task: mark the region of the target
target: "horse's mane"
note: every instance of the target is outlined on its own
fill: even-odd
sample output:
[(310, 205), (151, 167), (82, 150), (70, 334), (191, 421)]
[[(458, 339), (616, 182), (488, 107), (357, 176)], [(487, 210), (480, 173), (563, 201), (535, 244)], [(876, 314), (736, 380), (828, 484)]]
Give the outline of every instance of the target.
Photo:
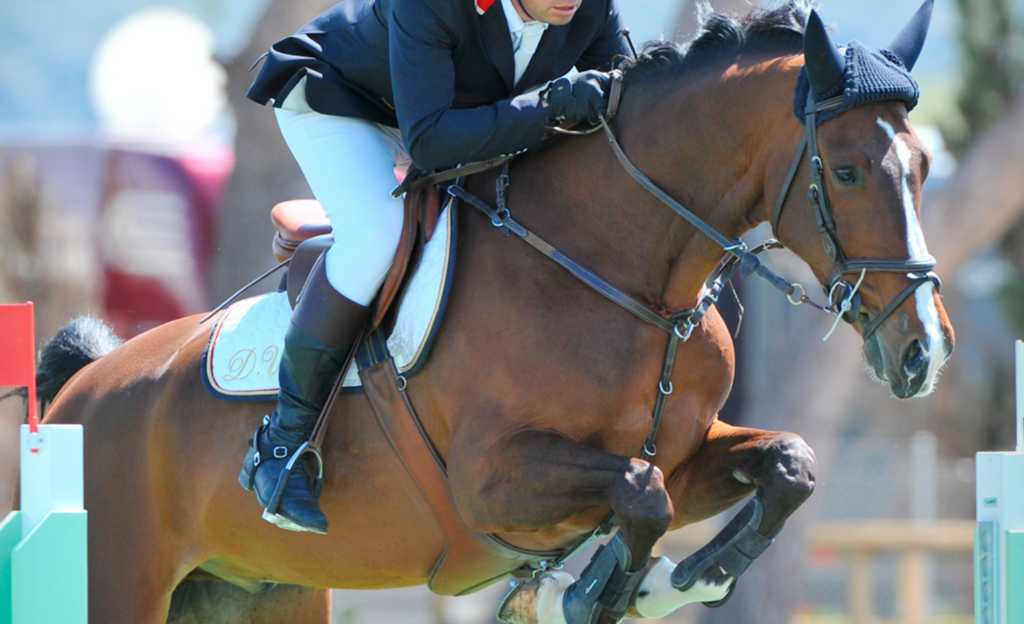
[(646, 43), (637, 59), (627, 59), (621, 64), (624, 86), (641, 83), (667, 74), (681, 72), (695, 66), (705, 66), (709, 63), (745, 52), (769, 51), (788, 52), (801, 52), (807, 17), (813, 5), (813, 0), (787, 0), (783, 5), (772, 9), (757, 9), (744, 16), (735, 16), (714, 12), (706, 2), (698, 3), (698, 30), (692, 41), (679, 45), (661, 39)]

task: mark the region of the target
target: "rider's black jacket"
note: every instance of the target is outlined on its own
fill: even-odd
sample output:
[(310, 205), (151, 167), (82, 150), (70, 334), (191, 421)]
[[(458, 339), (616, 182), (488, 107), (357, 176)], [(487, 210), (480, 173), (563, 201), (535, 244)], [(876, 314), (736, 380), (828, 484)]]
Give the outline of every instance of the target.
[(442, 167), (537, 147), (542, 141), (545, 115), (537, 93), (522, 93), (558, 77), (573, 68), (609, 70), (614, 56), (628, 53), (615, 0), (584, 0), (568, 25), (547, 27), (529, 66), (515, 89), (512, 42), (500, 0), (374, 0), (345, 0), (313, 20), (297, 33), (273, 44), (247, 96), (263, 105), (272, 99), (279, 106), (300, 78), (306, 77), (306, 99), (313, 110), (326, 114), (360, 118), (400, 128), (414, 162), (422, 169)]

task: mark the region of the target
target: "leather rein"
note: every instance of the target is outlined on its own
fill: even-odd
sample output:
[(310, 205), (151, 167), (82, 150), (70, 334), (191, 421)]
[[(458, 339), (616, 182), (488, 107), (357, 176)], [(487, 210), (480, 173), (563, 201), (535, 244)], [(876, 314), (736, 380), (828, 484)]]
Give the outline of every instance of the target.
[[(706, 282), (701, 296), (694, 308), (677, 312), (667, 318), (566, 256), (552, 245), (514, 219), (507, 205), (507, 191), (509, 184), (509, 158), (486, 161), (472, 170), (467, 166), (415, 180), (415, 187), (456, 179), (447, 189), (447, 193), (480, 211), (507, 237), (514, 234), (603, 296), (644, 321), (666, 332), (668, 339), (654, 405), (650, 432), (638, 457), (648, 461), (657, 454), (656, 440), (668, 397), (673, 391), (672, 378), (679, 342), (686, 342), (737, 271), (743, 278), (755, 273), (783, 292), (794, 306), (806, 303), (854, 324), (858, 320), (860, 307), (859, 287), (866, 272), (907, 273), (913, 282), (876, 317), (861, 328), (865, 341), (901, 303), (927, 281), (940, 287), (940, 279), (931, 271), (935, 266), (934, 258), (914, 260), (848, 260), (839, 243), (823, 179), (824, 168), (820, 157), (817, 136), (817, 114), (840, 107), (841, 99), (816, 104), (810, 100), (806, 110), (806, 130), (778, 200), (772, 219), (773, 234), (777, 236), (779, 219), (804, 153), (810, 151), (812, 182), (808, 195), (814, 207), (825, 250), (835, 266), (825, 291), (830, 300), (826, 306), (818, 305), (809, 299), (803, 286), (780, 277), (761, 262), (758, 255), (765, 251), (785, 247), (776, 239), (771, 239), (751, 249), (739, 237), (731, 241), (669, 196), (637, 168), (624, 153), (607, 122), (616, 114), (622, 91), (622, 72), (612, 71), (612, 82), (607, 116), (600, 116), (600, 125), (585, 131), (552, 129), (562, 134), (585, 135), (603, 129), (618, 160), (634, 180), (663, 203), (721, 246), (727, 255)], [(591, 542), (611, 533), (618, 522), (613, 511), (591, 532), (556, 558), (542, 561), (526, 573), (536, 575), (555, 569)], [(490, 206), (460, 186), (464, 175), (496, 166), (504, 167), (496, 182), (496, 209)], [(860, 279), (854, 286), (844, 279), (844, 275), (860, 271)]]

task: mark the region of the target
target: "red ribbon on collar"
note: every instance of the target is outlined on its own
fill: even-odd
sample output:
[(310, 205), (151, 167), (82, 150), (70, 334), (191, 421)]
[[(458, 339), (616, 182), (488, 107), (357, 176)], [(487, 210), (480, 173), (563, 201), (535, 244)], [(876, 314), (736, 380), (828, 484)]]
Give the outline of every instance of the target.
[(478, 14), (482, 15), (488, 10), (489, 10), (496, 0), (475, 0), (476, 9)]

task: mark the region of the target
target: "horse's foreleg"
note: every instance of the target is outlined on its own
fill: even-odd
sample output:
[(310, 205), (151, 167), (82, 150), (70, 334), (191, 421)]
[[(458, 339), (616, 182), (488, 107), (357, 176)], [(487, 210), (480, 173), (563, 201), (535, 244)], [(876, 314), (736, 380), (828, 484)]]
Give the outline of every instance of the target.
[(599, 507), (610, 508), (618, 517), (620, 533), (598, 553), (576, 584), (557, 583), (548, 591), (542, 579), (520, 587), (503, 604), (499, 616), (503, 621), (522, 623), (543, 621), (581, 624), (620, 620), (655, 544), (668, 527), (674, 512), (660, 469), (645, 461), (609, 454), (578, 444), (551, 431), (520, 431), (494, 444), (453, 445), (448, 470), (459, 510), (470, 527), (479, 532), (526, 533), (551, 527)]
[(686, 603), (700, 601), (712, 606), (721, 606), (730, 595), (737, 579), (752, 561), (767, 548), (786, 520), (811, 494), (814, 484), (815, 457), (809, 446), (798, 435), (734, 427), (716, 420), (695, 456), (671, 473), (667, 487), (677, 512), (672, 525), (678, 527), (711, 517), (728, 509), (754, 491), (755, 496), (733, 520), (706, 546), (675, 567), (664, 559), (651, 561), (633, 604), (637, 614), (647, 617), (661, 617)]
[(803, 503), (813, 490), (816, 460), (812, 449), (796, 434), (737, 427), (716, 420), (710, 427), (698, 452), (688, 461), (675, 469), (669, 477), (668, 489), (677, 511), (670, 528), (676, 528), (712, 517), (730, 508), (754, 491), (763, 505), (763, 514), (757, 528), (764, 536), (773, 537), (788, 517)]
[(660, 469), (644, 460), (605, 453), (582, 445), (549, 431), (520, 431), (496, 444), (453, 444), (449, 465), (449, 477), (460, 512), (470, 528), (483, 533), (530, 533), (554, 526), (599, 507), (611, 508), (618, 518), (620, 528), (631, 553), (630, 571), (643, 569), (655, 543), (668, 528), (673, 516), (672, 504)]

